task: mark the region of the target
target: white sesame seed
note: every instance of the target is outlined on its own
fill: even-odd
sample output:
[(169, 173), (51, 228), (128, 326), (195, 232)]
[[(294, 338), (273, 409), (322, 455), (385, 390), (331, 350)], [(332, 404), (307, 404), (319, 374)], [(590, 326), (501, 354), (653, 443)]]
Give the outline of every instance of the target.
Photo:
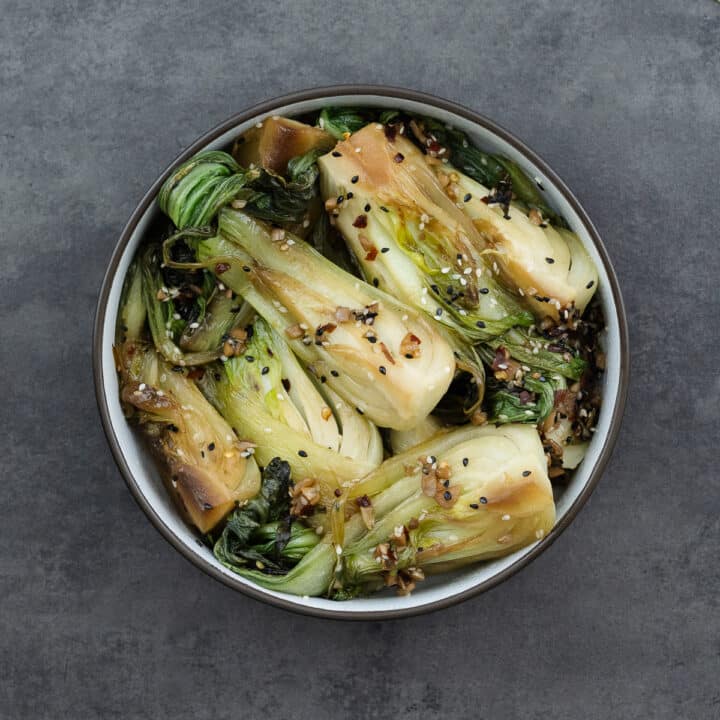
[(508, 514), (504, 514), (501, 519), (504, 521), (506, 521), (510, 520), (510, 515)]

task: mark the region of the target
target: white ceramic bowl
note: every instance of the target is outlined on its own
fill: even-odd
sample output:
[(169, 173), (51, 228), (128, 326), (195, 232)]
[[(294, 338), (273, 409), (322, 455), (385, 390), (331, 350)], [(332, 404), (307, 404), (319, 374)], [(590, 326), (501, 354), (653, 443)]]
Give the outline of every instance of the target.
[[(197, 140), (167, 168), (144, 196), (122, 232), (103, 282), (96, 318), (94, 340), (94, 370), (97, 397), (104, 428), (118, 466), (136, 500), (162, 535), (199, 568), (230, 586), (256, 598), (289, 609), (319, 616), (362, 619), (384, 618), (414, 614), (444, 607), (486, 590), (512, 575), (550, 545), (573, 519), (594, 488), (611, 453), (623, 413), (629, 373), (627, 327), (617, 279), (598, 234), (580, 204), (556, 174), (524, 144), (486, 118), (453, 103), (412, 91), (370, 86), (342, 86), (307, 91), (275, 99), (238, 114)], [(197, 533), (182, 520), (166, 490), (141, 439), (127, 425), (120, 406), (112, 348), (121, 289), (131, 259), (146, 233), (161, 217), (154, 201), (163, 182), (174, 168), (200, 150), (228, 148), (236, 136), (272, 114), (292, 116), (318, 110), (327, 105), (352, 105), (397, 108), (438, 118), (466, 132), (481, 148), (511, 158), (544, 188), (548, 201), (565, 217), (593, 257), (599, 273), (599, 293), (607, 324), (603, 402), (598, 425), (587, 455), (558, 501), (556, 526), (544, 539), (505, 557), (448, 574), (428, 578), (407, 598), (386, 594), (340, 602), (320, 598), (298, 597), (266, 590), (224, 568), (198, 538)]]

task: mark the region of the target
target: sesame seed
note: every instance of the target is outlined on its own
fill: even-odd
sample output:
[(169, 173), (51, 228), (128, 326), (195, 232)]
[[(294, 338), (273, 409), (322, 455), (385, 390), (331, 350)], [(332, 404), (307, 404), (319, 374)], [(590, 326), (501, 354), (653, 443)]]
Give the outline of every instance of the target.
[(531, 471), (530, 470), (526, 470), (522, 472), (522, 476), (524, 477), (528, 477), (531, 473)]
[(208, 444), (208, 450), (210, 451), (214, 451), (215, 447), (215, 443), (213, 442), (212, 442)]
[(504, 521), (509, 521), (511, 516), (508, 514), (504, 514), (501, 519)]
[(462, 461), (463, 466), (466, 467), (468, 466), (469, 462), (469, 458), (463, 458)]
[(479, 289), (479, 292), (484, 295), (489, 293), (489, 289), (486, 287)]
[(486, 324), (482, 321), (478, 320), (477, 322), (476, 320), (476, 326), (481, 329), (485, 328), (486, 326)]
[(469, 506), (470, 508), (475, 509), (479, 509), (479, 505), (476, 503), (471, 503)]
[(555, 261), (554, 258), (548, 257), (546, 257), (545, 260), (548, 264), (554, 264)]
[(333, 151), (332, 154), (333, 157), (340, 157), (343, 155), (338, 151)]
[(469, 193), (468, 193), (464, 196), (463, 200), (464, 202), (468, 202), (472, 199), (472, 195)]
[(451, 500), (452, 496), (452, 494), (448, 491), (446, 490), (443, 494), (443, 498), (447, 501)]
[(262, 368), (261, 373), (263, 375), (264, 375), (268, 374), (269, 370), (269, 368), (270, 367), (266, 366)]
[(381, 249), (381, 253), (386, 253), (390, 250), (389, 249), (388, 247), (384, 247), (382, 248)]
[(386, 366), (379, 366), (379, 371), (382, 375), (386, 375), (387, 371), (385, 367)]
[(588, 282), (586, 286), (586, 289), (590, 289), (593, 287), (594, 283), (594, 281), (592, 280)]
[(373, 278), (372, 285), (377, 288), (379, 286), (379, 282), (378, 278)]
[(352, 184), (356, 184), (359, 180), (359, 176), (358, 175), (354, 175), (353, 177), (352, 175), (351, 182)]
[(479, 499), (480, 503), (483, 504), (487, 504), (487, 498), (483, 496), (482, 495)]
[(442, 308), (437, 308), (436, 312), (435, 313), (438, 318), (442, 316)]
[(306, 458), (308, 455), (306, 451), (302, 450), (298, 450), (298, 455), (301, 457)]
[(255, 359), (254, 356), (248, 355), (246, 355), (245, 358), (246, 361), (250, 363), (254, 362)]
[(371, 210), (371, 206), (368, 202), (364, 207), (364, 211), (367, 212), (368, 212)]
[(333, 369), (333, 370), (330, 371), (330, 374), (334, 377), (339, 377), (339, 372)]

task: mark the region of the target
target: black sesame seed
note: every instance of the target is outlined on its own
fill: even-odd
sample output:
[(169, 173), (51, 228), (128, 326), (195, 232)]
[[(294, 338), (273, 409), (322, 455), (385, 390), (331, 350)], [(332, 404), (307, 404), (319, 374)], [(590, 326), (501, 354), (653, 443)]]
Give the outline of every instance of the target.
[(372, 335), (368, 336), (367, 335), (367, 340), (372, 344), (376, 343), (377, 341), (377, 337)]
[(450, 484), (449, 478), (442, 483), (445, 488), (449, 488), (449, 482)]
[(527, 470), (526, 470), (522, 472), (522, 476), (524, 477), (528, 477), (531, 473), (531, 471)]
[(479, 509), (479, 505), (476, 503), (471, 503), (469, 506), (470, 508), (475, 509)]
[(339, 377), (339, 372), (333, 369), (333, 370), (330, 371), (330, 374), (334, 377)]
[(373, 278), (372, 285), (377, 288), (379, 285), (379, 279), (377, 278)]
[(208, 448), (209, 451), (214, 451), (215, 447), (215, 443), (214, 442), (210, 442), (212, 443), (209, 443)]
[(382, 248), (381, 249), (381, 253), (386, 253), (390, 250), (389, 249), (388, 247), (384, 247)]
[(380, 209), (385, 212), (389, 212), (388, 208), (384, 206), (381, 206)]
[(356, 407), (356, 411), (361, 415), (364, 415), (364, 413), (360, 408)]
[(298, 450), (298, 455), (301, 457), (306, 458), (308, 455), (306, 451), (302, 450)]
[(434, 464), (436, 461), (436, 457), (432, 455), (427, 458), (427, 459), (430, 464)]
[(482, 294), (487, 294), (489, 293), (489, 289), (485, 287), (484, 288), (480, 288), (479, 291)]
[(586, 289), (589, 289), (593, 287), (594, 283), (594, 281), (592, 280), (588, 282), (586, 286)]
[(479, 320), (476, 322), (476, 326), (481, 329), (485, 328), (486, 326), (484, 322)]
[(346, 194), (346, 198), (349, 200), (353, 198), (354, 196), (352, 192), (347, 192)]
[(367, 212), (368, 212), (371, 210), (371, 206), (368, 202), (364, 207), (364, 211)]
[(555, 260), (553, 259), (555, 258), (547, 257), (545, 259), (548, 264), (554, 264)]
[(343, 155), (338, 151), (333, 151), (332, 154), (333, 157), (340, 157)]
[(323, 384), (327, 382), (327, 379), (325, 375), (321, 375), (320, 378), (320, 382)]
[(436, 313), (435, 313), (438, 318), (442, 316), (442, 312), (443, 312), (442, 308), (437, 308)]
[(204, 458), (205, 458), (205, 452), (201, 450), (201, 457)]
[(352, 184), (356, 184), (358, 182), (359, 178), (359, 176), (358, 175), (354, 175), (353, 177), (352, 175), (351, 182)]
[(270, 367), (266, 366), (262, 368), (261, 373), (263, 375), (265, 375), (269, 373), (269, 368)]
[(456, 255), (456, 259), (458, 260), (462, 260), (463, 258), (463, 257), (462, 253), (457, 253)]
[[(205, 502), (203, 505), (204, 510), (208, 510), (212, 509), (213, 506), (209, 503)], [(201, 542), (200, 544), (202, 544)]]
[(251, 268), (245, 265), (242, 269), (246, 272), (250, 272), (251, 270)]
[(463, 200), (464, 202), (468, 202), (472, 199), (472, 195), (469, 193), (468, 193), (464, 196)]
[(466, 467), (467, 467), (469, 463), (469, 459), (467, 458), (463, 458), (462, 461), (463, 466)]
[(386, 375), (387, 370), (386, 370), (385, 366), (379, 366), (379, 371), (382, 375)]
[(341, 204), (343, 201), (345, 196), (341, 195), (339, 197), (338, 195), (336, 202), (338, 203), (336, 204)]
[(479, 499), (480, 503), (483, 504), (487, 504), (487, 498), (483, 496), (482, 495)]
[(250, 363), (254, 362), (255, 359), (254, 356), (248, 355), (245, 356), (246, 361)]
[(214, 378), (216, 381), (220, 381), (221, 380), (221, 376), (220, 373), (216, 372), (214, 374)]
[(447, 501), (451, 500), (452, 498), (452, 494), (448, 491), (446, 490), (443, 494), (443, 498)]

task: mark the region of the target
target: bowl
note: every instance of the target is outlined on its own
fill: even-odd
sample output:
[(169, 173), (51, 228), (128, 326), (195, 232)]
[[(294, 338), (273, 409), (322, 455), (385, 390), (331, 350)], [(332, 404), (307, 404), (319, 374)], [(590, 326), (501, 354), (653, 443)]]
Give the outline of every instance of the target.
[[(550, 546), (572, 521), (595, 488), (608, 461), (619, 431), (627, 392), (629, 369), (627, 323), (617, 279), (598, 233), (577, 199), (552, 169), (521, 141), (486, 117), (451, 102), (410, 90), (372, 86), (338, 86), (305, 91), (268, 101), (236, 114), (198, 139), (174, 160), (152, 185), (133, 212), (116, 245), (100, 291), (94, 330), (93, 359), (96, 393), (103, 426), (119, 469), (137, 502), (160, 533), (191, 562), (221, 582), (252, 597), (280, 607), (326, 618), (381, 619), (417, 614), (449, 606), (487, 590), (513, 575)], [(164, 486), (145, 446), (127, 424), (120, 405), (112, 347), (121, 289), (130, 261), (143, 238), (162, 224), (155, 200), (162, 183), (177, 166), (202, 149), (227, 149), (235, 137), (268, 116), (277, 114), (295, 116), (318, 110), (325, 105), (360, 105), (403, 109), (434, 117), (465, 131), (481, 148), (510, 157), (543, 189), (546, 196), (579, 236), (596, 263), (599, 274), (599, 294), (607, 324), (604, 342), (606, 353), (603, 400), (599, 421), (587, 454), (557, 502), (557, 521), (552, 531), (541, 540), (506, 557), (430, 578), (419, 585), (414, 593), (405, 597), (386, 594), (337, 602), (322, 598), (293, 596), (264, 589), (224, 568), (181, 517)]]

